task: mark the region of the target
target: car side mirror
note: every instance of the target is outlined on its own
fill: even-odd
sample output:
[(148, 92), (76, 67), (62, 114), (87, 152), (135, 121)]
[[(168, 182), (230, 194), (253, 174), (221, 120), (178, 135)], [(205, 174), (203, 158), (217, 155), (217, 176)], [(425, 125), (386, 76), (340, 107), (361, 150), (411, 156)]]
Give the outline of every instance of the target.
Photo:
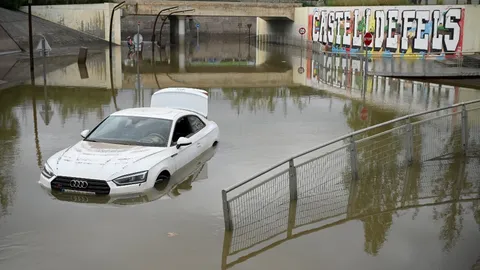
[(80, 134), (82, 138), (86, 138), (89, 133), (89, 130), (85, 130), (80, 133)]
[(181, 146), (186, 146), (192, 144), (191, 140), (188, 138), (184, 137), (180, 137), (177, 141), (176, 147), (177, 147), (178, 150)]

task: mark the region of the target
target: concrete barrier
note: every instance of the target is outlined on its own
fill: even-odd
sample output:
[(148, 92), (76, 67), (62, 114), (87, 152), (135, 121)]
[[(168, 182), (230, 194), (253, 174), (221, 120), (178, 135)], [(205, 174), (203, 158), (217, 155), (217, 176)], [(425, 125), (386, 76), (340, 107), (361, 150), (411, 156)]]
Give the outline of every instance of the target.
[[(48, 21), (53, 22), (108, 41), (109, 40), (110, 18), (115, 3), (104, 3), (102, 4), (83, 4), (61, 5), (50, 5), (32, 6), (32, 15), (39, 17)], [(117, 10), (114, 15), (112, 33), (112, 42), (117, 45), (121, 45), (121, 16), (122, 10)], [(19, 9), (24, 12), (28, 12), (28, 7), (23, 6)]]
[(195, 16), (220, 17), (244, 17), (248, 16), (255, 17), (261, 17), (280, 18), (293, 20), (295, 7), (301, 7), (302, 3), (277, 3), (255, 2), (242, 2), (198, 1), (174, 1), (152, 0), (128, 0), (124, 6), (125, 13), (132, 15), (136, 14), (147, 15), (155, 15), (161, 10), (169, 7), (178, 6), (184, 9), (196, 9), (182, 14), (182, 15)]
[(21, 50), (14, 40), (10, 37), (6, 31), (0, 25), (0, 55), (3, 55), (12, 53), (21, 52)]

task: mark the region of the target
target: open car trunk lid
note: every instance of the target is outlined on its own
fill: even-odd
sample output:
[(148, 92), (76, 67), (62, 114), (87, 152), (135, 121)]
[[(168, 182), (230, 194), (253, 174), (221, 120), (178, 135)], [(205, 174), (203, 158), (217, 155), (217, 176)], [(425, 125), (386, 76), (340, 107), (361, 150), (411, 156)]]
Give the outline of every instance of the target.
[(207, 118), (208, 114), (208, 92), (204, 90), (200, 89), (192, 88), (181, 88), (174, 87), (168, 88), (161, 89), (157, 91), (152, 95), (150, 107), (164, 107), (177, 109), (181, 109), (191, 111), (202, 115)]

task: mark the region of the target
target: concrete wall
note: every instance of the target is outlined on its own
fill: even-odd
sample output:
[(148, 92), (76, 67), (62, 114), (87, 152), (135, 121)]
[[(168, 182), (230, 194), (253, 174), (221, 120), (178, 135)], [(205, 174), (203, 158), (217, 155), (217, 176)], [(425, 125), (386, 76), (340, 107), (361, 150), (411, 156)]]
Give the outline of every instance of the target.
[[(373, 54), (386, 57), (408, 55), (419, 58), (425, 55), (449, 55), (453, 57), (455, 53), (480, 52), (480, 32), (477, 27), (480, 14), (480, 7), (471, 5), (424, 5), (422, 6), (383, 6), (335, 7), (305, 7), (295, 9), (294, 23), (292, 27), (291, 36), (299, 38), (298, 30), (301, 26), (307, 29), (306, 37), (315, 44), (321, 44), (324, 50), (328, 51), (356, 53), (362, 49), (363, 35), (367, 32), (372, 33), (373, 39), (368, 48)], [(276, 34), (274, 25), (279, 22), (270, 20), (264, 22), (268, 25), (260, 27), (256, 34)]]
[[(196, 23), (200, 23), (199, 33), (203, 35), (205, 34), (214, 35), (236, 35), (240, 32), (242, 34), (248, 34), (248, 29), (247, 24), (252, 24), (250, 31), (253, 36), (256, 30), (256, 17), (200, 17), (190, 16), (186, 18), (186, 34), (190, 33), (191, 35), (196, 36)], [(122, 35), (122, 40), (125, 40), (127, 36), (133, 36), (137, 31), (137, 23), (140, 22), (140, 32), (144, 38), (144, 40), (150, 41), (156, 16), (149, 16), (129, 15), (121, 19), (121, 23), (122, 27), (121, 31)], [(163, 28), (162, 40), (168, 40), (170, 29), (170, 23), (167, 19)], [(159, 33), (162, 22), (160, 17), (157, 22), (156, 31), (157, 40)], [(238, 26), (239, 22), (241, 25), (240, 30)]]
[(480, 36), (480, 31), (473, 27), (476, 23), (479, 8), (475, 6), (457, 5), (450, 6), (442, 5), (428, 5), (424, 6), (385, 6), (313, 8), (302, 8), (308, 10), (308, 16), (295, 17), (295, 21), (308, 24), (308, 39), (323, 44), (328, 49), (334, 51), (346, 51), (355, 52), (360, 50), (362, 43), (362, 35), (367, 32), (373, 33), (373, 41), (368, 47), (373, 53), (388, 56), (395, 54), (404, 54), (417, 55), (434, 53), (435, 54), (480, 51), (480, 47), (476, 43)]
[(300, 7), (303, 5), (299, 3), (273, 3), (257, 2), (253, 3), (247, 2), (222, 2), (216, 1), (212, 2), (208, 1), (174, 1), (152, 0), (145, 1), (139, 0), (128, 0), (124, 6), (125, 13), (128, 14), (156, 15), (160, 10), (171, 7), (178, 6), (184, 9), (195, 9), (194, 11), (190, 11), (182, 14), (187, 16), (226, 17), (247, 17), (245, 16), (258, 17), (287, 18), (293, 21), (294, 17), (294, 11), (296, 7)]
[(468, 6), (465, 10), (465, 15), (464, 30), (466, 34), (463, 37), (463, 51), (473, 51), (477, 52), (480, 51), (480, 31), (478, 27), (478, 23), (477, 19), (480, 19), (480, 6)]
[(16, 43), (0, 25), (0, 55), (14, 53), (22, 51)]
[[(34, 16), (32, 19), (32, 23), (33, 45), (35, 50), (42, 36), (44, 36), (52, 48), (51, 56), (57, 53), (59, 48), (73, 47), (86, 46), (90, 48), (93, 46), (104, 46), (105, 42), (101, 39), (69, 28)], [(0, 25), (18, 45), (23, 50), (28, 52), (29, 48), (29, 41), (28, 14), (22, 12), (3, 9), (0, 8)]]
[[(109, 41), (109, 34), (110, 16), (115, 5), (114, 3), (105, 3), (101, 4), (85, 4), (63, 5), (52, 5), (32, 6), (32, 14), (43, 19), (56, 23), (105, 40)], [(112, 31), (112, 39), (115, 44), (120, 44), (121, 40), (120, 29), (121, 31), (121, 23), (120, 19), (122, 10), (116, 10)], [(19, 9), (24, 12), (28, 12), (28, 7), (23, 6)]]

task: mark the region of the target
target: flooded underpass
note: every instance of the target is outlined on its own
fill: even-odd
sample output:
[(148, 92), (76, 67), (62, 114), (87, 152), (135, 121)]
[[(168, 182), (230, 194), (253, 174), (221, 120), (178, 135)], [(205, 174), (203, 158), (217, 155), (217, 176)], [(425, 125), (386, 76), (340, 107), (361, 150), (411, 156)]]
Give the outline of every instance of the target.
[[(478, 199), (478, 158), (469, 158), (467, 170), (451, 166), (449, 176), (460, 170), (455, 177), (422, 177), (420, 189), (410, 188), (411, 181), (392, 177), (382, 182), (362, 183), (355, 198), (340, 206), (310, 203), (307, 208), (316, 215), (326, 213), (321, 222), (308, 226), (314, 219), (306, 212), (297, 215), (307, 226), (299, 231), (283, 230), (285, 215), (274, 218), (281, 225), (262, 228), (242, 239), (242, 232), (225, 233), (221, 190), (241, 181), (285, 158), (348, 133), (411, 113), (480, 98), (480, 91), (460, 87), (369, 76), (366, 83), (355, 71), (349, 73), (335, 66), (336, 61), (295, 53), (285, 49), (260, 49), (238, 41), (207, 41), (189, 45), (181, 52), (174, 48), (152, 55), (148, 45), (140, 58), (119, 47), (114, 50), (114, 61), (108, 62), (108, 52), (90, 55), (85, 68), (74, 62), (48, 70), (56, 59), (48, 59), (46, 80), (41, 76), (35, 78), (35, 87), (26, 83), (0, 91), (0, 203), (0, 264), (3, 269), (84, 269), (90, 268), (141, 269), (346, 269), (354, 267), (360, 269), (476, 269), (480, 263), (480, 203)], [(51, 155), (79, 141), (81, 131), (91, 129), (109, 114), (121, 109), (150, 105), (151, 94), (160, 88), (173, 86), (199, 87), (209, 92), (209, 118), (217, 123), (220, 129), (220, 142), (166, 183), (140, 195), (99, 197), (48, 192), (37, 183), (44, 163)], [(395, 208), (390, 200), (397, 190), (405, 207)], [(445, 166), (438, 163), (427, 164), (434, 171), (443, 171)], [(421, 199), (441, 197), (443, 203), (431, 204)], [(264, 242), (273, 232), (287, 234)], [(335, 193), (336, 198), (349, 195)]]

